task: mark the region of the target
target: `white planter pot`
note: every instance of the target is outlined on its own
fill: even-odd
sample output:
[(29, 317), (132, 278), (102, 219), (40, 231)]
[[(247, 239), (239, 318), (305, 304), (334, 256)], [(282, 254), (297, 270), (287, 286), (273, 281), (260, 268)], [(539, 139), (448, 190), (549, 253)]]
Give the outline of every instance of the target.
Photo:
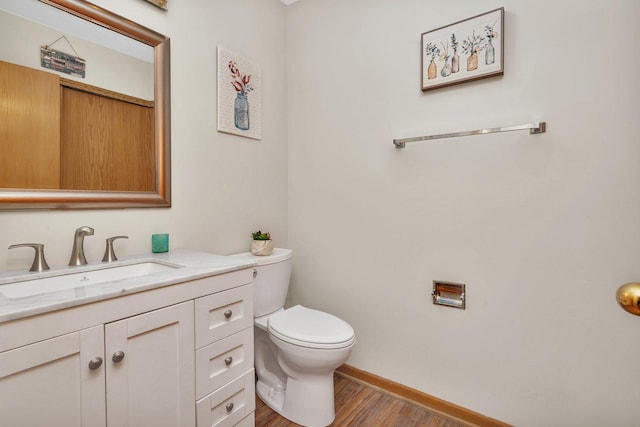
[(251, 249), (251, 253), (258, 256), (267, 256), (272, 254), (274, 248), (272, 240), (252, 240)]

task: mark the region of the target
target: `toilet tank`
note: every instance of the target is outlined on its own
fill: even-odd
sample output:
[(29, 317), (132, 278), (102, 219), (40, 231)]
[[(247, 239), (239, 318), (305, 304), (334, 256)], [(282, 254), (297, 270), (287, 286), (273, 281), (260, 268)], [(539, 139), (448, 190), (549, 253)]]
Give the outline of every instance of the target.
[(231, 256), (238, 257), (258, 263), (255, 268), (254, 279), (254, 317), (260, 317), (272, 313), (279, 309), (284, 307), (288, 291), (292, 268), (292, 249), (274, 248), (272, 255), (266, 256), (255, 256), (249, 252), (237, 254)]

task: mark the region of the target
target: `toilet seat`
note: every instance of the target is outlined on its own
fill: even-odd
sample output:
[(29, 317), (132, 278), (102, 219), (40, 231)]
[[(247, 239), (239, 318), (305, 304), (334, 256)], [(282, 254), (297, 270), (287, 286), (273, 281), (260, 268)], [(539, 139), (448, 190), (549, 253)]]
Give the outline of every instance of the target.
[(310, 309), (299, 305), (276, 313), (270, 316), (268, 320), (268, 332), (283, 341), (298, 346), (320, 349), (334, 349), (348, 347), (355, 341), (353, 328), (346, 322), (330, 314), (321, 311)]

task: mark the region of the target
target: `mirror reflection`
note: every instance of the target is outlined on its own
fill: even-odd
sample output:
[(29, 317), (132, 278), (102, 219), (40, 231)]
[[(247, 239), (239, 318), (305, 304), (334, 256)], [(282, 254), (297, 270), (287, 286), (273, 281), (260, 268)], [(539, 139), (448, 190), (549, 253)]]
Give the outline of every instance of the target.
[(48, 208), (109, 207), (113, 203), (119, 207), (169, 206), (169, 118), (168, 39), (143, 27), (82, 1), (76, 0), (37, 0), (0, 0), (0, 34), (4, 42), (0, 47), (0, 209), (40, 207)]

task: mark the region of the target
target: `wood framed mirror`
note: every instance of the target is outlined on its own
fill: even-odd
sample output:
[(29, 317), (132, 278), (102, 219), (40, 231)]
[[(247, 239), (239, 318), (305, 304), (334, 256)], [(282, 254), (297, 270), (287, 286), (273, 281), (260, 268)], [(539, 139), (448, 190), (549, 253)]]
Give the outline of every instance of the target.
[[(0, 210), (59, 209), (94, 209), (164, 207), (171, 207), (170, 64), (170, 40), (165, 36), (84, 0), (38, 0), (37, 3), (87, 23), (98, 31), (107, 30), (150, 47), (153, 63), (151, 73), (153, 74), (152, 99), (148, 100), (91, 85), (42, 68), (28, 71), (52, 75), (58, 84), (50, 92), (48, 105), (40, 115), (53, 122), (51, 126), (29, 118), (13, 119), (16, 106), (35, 102), (12, 102), (8, 93), (20, 85), (9, 80), (14, 65), (0, 56), (0, 85), (5, 99), (0, 101), (0, 171)], [(49, 93), (38, 86), (23, 68), (14, 73), (26, 81), (27, 92)], [(29, 134), (16, 137), (10, 127), (20, 121), (25, 122), (37, 136)], [(26, 171), (46, 177), (39, 181), (31, 177), (22, 181), (14, 179), (13, 175)], [(112, 74), (114, 80), (128, 78), (117, 62), (114, 69), (106, 72)], [(29, 160), (38, 157), (54, 165), (50, 171), (36, 161)], [(143, 111), (139, 117), (130, 111), (131, 106)], [(13, 152), (21, 150), (22, 154), (12, 159)], [(83, 113), (97, 106), (93, 115)], [(146, 146), (136, 146), (144, 138)], [(45, 145), (51, 154), (42, 152)], [(39, 137), (41, 141), (39, 145), (33, 141)], [(51, 141), (58, 139), (58, 145)]]

